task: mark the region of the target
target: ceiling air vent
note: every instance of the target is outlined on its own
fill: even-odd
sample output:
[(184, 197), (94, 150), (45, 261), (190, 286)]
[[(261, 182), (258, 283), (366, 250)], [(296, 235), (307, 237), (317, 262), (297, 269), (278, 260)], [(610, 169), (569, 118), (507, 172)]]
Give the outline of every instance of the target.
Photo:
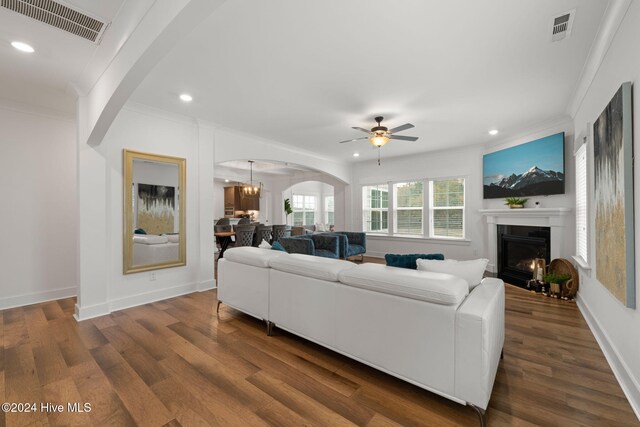
[(571, 10), (553, 18), (552, 22), (552, 26), (551, 41), (553, 42), (562, 40), (570, 35), (575, 14), (575, 10)]
[(99, 43), (102, 36), (108, 25), (108, 24), (62, 4), (52, 0), (0, 0), (0, 6), (29, 17), (52, 26), (96, 43)]

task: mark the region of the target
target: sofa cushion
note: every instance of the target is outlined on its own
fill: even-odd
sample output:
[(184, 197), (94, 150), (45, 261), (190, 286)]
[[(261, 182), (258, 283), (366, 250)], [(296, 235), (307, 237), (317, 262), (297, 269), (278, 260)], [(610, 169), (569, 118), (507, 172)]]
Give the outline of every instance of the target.
[(386, 265), (389, 266), (403, 268), (413, 269), (417, 269), (416, 259), (444, 260), (444, 255), (439, 253), (436, 254), (386, 254), (385, 257)]
[(341, 272), (339, 278), (343, 284), (393, 295), (447, 305), (459, 304), (470, 291), (466, 281), (453, 275), (423, 271), (416, 271), (409, 269), (404, 269), (377, 264), (367, 263), (345, 271)]
[(438, 261), (423, 259), (419, 259), (417, 262), (417, 270), (451, 274), (463, 278), (467, 283), (471, 292), (481, 281), (485, 270), (489, 261), (488, 259), (480, 259), (465, 261), (451, 260)]
[(258, 267), (267, 268), (269, 267), (269, 261), (273, 258), (284, 256), (287, 256), (286, 253), (269, 249), (263, 249), (255, 247), (244, 246), (229, 249), (225, 251), (224, 256), (226, 260)]
[(170, 243), (179, 243), (179, 234), (177, 233), (171, 233), (173, 234), (168, 234), (166, 235)]
[(271, 259), (269, 263), (273, 269), (327, 281), (337, 282), (341, 272), (355, 268), (356, 264), (347, 261), (300, 254), (290, 254), (290, 256)]
[(286, 252), (285, 248), (283, 246), (279, 241), (275, 241), (271, 247), (272, 250)]
[(364, 246), (356, 244), (349, 244), (348, 249), (348, 256), (351, 256), (363, 254), (366, 252)]
[(168, 243), (169, 239), (165, 236), (144, 234), (145, 235), (137, 234), (139, 235), (134, 235), (133, 240), (134, 243), (138, 243), (145, 244), (149, 245), (162, 244)]

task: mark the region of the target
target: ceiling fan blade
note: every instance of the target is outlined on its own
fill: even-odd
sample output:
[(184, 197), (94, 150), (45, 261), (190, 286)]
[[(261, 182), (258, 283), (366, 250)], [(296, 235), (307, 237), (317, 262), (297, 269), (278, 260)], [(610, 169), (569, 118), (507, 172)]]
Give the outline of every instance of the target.
[(406, 136), (391, 135), (390, 138), (390, 139), (401, 140), (410, 141), (414, 141), (418, 140), (418, 137)]
[(364, 137), (363, 137), (341, 141), (338, 143), (344, 143), (356, 141), (361, 140), (367, 139), (370, 137), (366, 136)]
[(407, 123), (405, 124), (389, 130), (388, 132), (390, 133), (394, 133), (402, 131), (415, 127), (415, 126), (409, 123)]
[(372, 133), (371, 132), (370, 130), (359, 127), (352, 127), (352, 129), (358, 130), (364, 132), (368, 134)]

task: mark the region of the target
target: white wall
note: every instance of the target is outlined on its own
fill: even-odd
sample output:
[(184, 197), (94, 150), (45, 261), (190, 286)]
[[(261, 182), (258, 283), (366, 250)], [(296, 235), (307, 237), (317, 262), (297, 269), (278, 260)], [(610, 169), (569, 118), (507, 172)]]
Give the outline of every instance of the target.
[(75, 125), (72, 119), (36, 112), (28, 108), (19, 108), (3, 103), (0, 107), (0, 175), (3, 186), (0, 220), (2, 235), (0, 242), (0, 284), (1, 292), (0, 309), (24, 305), (76, 295), (77, 286), (77, 217), (76, 142)]
[[(635, 228), (636, 309), (627, 308), (596, 280), (595, 270), (580, 272), (580, 288), (578, 296), (578, 303), (591, 327), (636, 413), (640, 417), (640, 291), (637, 284), (640, 277), (640, 210), (638, 206), (640, 199), (640, 175), (636, 164), (634, 180), (635, 216)], [(640, 55), (638, 55), (638, 42), (640, 38), (640, 2), (632, 2), (593, 81), (574, 118), (576, 135), (585, 129), (588, 123), (593, 124), (623, 82), (630, 81), (634, 83), (633, 121), (636, 132), (634, 139), (634, 153), (640, 153), (640, 138), (637, 131), (640, 127), (640, 106), (638, 102), (638, 83), (640, 76)], [(595, 269), (595, 240), (594, 233), (590, 233), (590, 266)], [(590, 208), (590, 224), (592, 231), (595, 226), (595, 209), (592, 193), (589, 198)], [(593, 181), (593, 167), (589, 171), (590, 180)], [(588, 153), (593, 157), (592, 148)]]
[[(213, 166), (213, 129), (189, 119), (145, 107), (129, 105), (122, 109), (100, 145), (96, 148), (80, 143), (80, 192), (81, 232), (80, 289), (76, 317), (84, 319), (122, 308), (199, 290), (211, 288), (215, 285), (213, 277), (213, 254), (215, 249), (213, 235)], [(187, 266), (154, 271), (155, 281), (149, 272), (124, 275), (122, 254), (123, 206), (123, 175), (122, 152), (124, 148), (153, 153), (186, 158), (186, 218)]]

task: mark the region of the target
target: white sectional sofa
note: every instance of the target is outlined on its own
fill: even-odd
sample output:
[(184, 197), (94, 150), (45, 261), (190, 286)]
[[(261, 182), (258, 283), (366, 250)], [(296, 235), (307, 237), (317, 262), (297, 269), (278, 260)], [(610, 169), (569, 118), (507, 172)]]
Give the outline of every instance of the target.
[(478, 413), (483, 426), (486, 422), (486, 409), (488, 405), (504, 342), (504, 284), (500, 279), (486, 278), (469, 293), (469, 284), (461, 278), (447, 274), (397, 268), (376, 264), (356, 264), (346, 261), (247, 247), (229, 249), (218, 265), (218, 306), (223, 303), (267, 322), (268, 333), (276, 326), (449, 399), (473, 407)]

